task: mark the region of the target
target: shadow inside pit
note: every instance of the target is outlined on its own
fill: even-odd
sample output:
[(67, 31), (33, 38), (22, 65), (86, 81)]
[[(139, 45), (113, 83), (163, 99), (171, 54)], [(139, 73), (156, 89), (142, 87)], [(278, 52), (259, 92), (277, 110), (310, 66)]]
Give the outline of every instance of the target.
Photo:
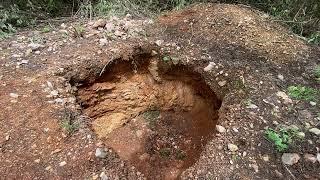
[(212, 139), (216, 123), (218, 119), (218, 111), (221, 105), (221, 101), (204, 81), (201, 75), (184, 66), (176, 66), (157, 63), (150, 58), (131, 62), (118, 60), (106, 68), (105, 74), (94, 83), (85, 85), (79, 88), (78, 94), (78, 98), (84, 109), (84, 113), (94, 119), (92, 123), (92, 127), (98, 136), (103, 139), (106, 145), (114, 149), (121, 158), (129, 162), (145, 175), (149, 179), (178, 179), (181, 173), (196, 162), (208, 140)]

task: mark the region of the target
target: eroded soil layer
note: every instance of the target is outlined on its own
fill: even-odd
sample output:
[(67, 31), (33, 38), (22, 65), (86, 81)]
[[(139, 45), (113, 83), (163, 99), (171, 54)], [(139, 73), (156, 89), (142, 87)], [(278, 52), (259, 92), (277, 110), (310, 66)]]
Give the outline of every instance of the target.
[(105, 144), (113, 148), (121, 158), (130, 162), (142, 172), (143, 174), (151, 179), (176, 179), (181, 173), (185, 169), (189, 167), (199, 158), (202, 148), (210, 138), (214, 130), (215, 125), (218, 118), (218, 110), (221, 104), (220, 100), (216, 96), (204, 82), (199, 74), (190, 71), (184, 67), (180, 66), (168, 67), (158, 67), (157, 61), (153, 60), (144, 60), (146, 61), (121, 62), (115, 63), (107, 67), (104, 75), (93, 84), (83, 86), (79, 91), (79, 100), (84, 108), (85, 113), (93, 119), (92, 126), (98, 137), (104, 139)]

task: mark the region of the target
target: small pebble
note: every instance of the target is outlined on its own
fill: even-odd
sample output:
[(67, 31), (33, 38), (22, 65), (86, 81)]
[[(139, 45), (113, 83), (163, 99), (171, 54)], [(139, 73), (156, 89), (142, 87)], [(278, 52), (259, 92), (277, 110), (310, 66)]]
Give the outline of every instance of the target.
[(238, 150), (238, 146), (230, 143), (227, 145), (229, 150), (232, 152), (234, 152)]
[(283, 164), (290, 165), (292, 165), (298, 163), (299, 159), (300, 161), (300, 156), (296, 153), (284, 153), (281, 158)]
[(61, 167), (65, 166), (67, 164), (64, 160), (63, 162), (60, 162), (59, 165)]
[(9, 93), (10, 97), (14, 98), (18, 98), (20, 96), (18, 94), (14, 93), (10, 93), (10, 95)]
[(310, 132), (318, 136), (320, 135), (320, 130), (317, 128), (313, 128), (309, 129), (309, 131)]
[(226, 130), (223, 126), (217, 125), (216, 126), (216, 130), (220, 133), (225, 133), (226, 131)]
[(105, 158), (107, 155), (106, 151), (102, 148), (97, 148), (95, 154), (96, 157), (101, 158)]
[(310, 154), (304, 154), (304, 159), (308, 162), (314, 163), (318, 160), (317, 159), (314, 155)]

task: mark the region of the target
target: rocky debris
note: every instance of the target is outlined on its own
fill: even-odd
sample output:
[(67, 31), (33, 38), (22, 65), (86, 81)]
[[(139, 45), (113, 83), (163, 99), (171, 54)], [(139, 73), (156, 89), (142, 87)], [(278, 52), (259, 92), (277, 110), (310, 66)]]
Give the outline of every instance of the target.
[(100, 180), (109, 180), (108, 176), (104, 173), (106, 172), (101, 172), (100, 176), (98, 176), (102, 179)]
[(314, 134), (318, 136), (320, 135), (320, 130), (317, 128), (313, 128), (309, 129), (309, 132)]
[(41, 48), (45, 46), (42, 45), (37, 43), (31, 43), (27, 46), (33, 51), (37, 51)]
[(60, 93), (56, 90), (54, 90), (50, 92), (50, 95), (54, 97), (58, 96), (59, 94)]
[(296, 153), (284, 153), (281, 158), (283, 164), (290, 165), (292, 165), (298, 163), (299, 159), (300, 161), (300, 156)]
[(68, 26), (64, 23), (63, 23), (59, 26), (63, 29), (66, 29), (67, 27)]
[(59, 163), (59, 166), (62, 167), (66, 165), (67, 163), (64, 161), (63, 161)]
[(100, 39), (99, 40), (99, 44), (102, 46), (104, 46), (108, 44), (108, 40), (104, 38)]
[(24, 64), (28, 64), (30, 62), (27, 60), (23, 60), (19, 62), (17, 62), (17, 64), (18, 66)]
[(95, 21), (93, 25), (91, 26), (96, 29), (97, 28), (101, 27), (105, 27), (106, 23), (107, 23), (105, 19), (97, 19), (99, 20)]
[(279, 77), (277, 78), (283, 81), (284, 80), (284, 76), (281, 74), (280, 74), (276, 77)]
[(105, 26), (106, 31), (109, 32), (110, 32), (114, 31), (115, 27), (114, 23), (110, 22), (108, 22)]
[(266, 162), (268, 162), (270, 159), (271, 158), (267, 155), (263, 155), (262, 159)]
[(277, 170), (275, 170), (275, 173), (277, 177), (281, 179), (284, 178), (283, 174)]
[(62, 149), (56, 149), (50, 153), (52, 154), (50, 155), (56, 154), (62, 151)]
[(256, 105), (251, 103), (246, 107), (249, 109), (257, 109), (259, 107)]
[(9, 96), (13, 98), (18, 98), (20, 96), (18, 94), (14, 93), (10, 93)]
[(217, 125), (216, 126), (216, 130), (220, 133), (225, 133), (226, 131), (226, 130), (223, 126)]
[(317, 159), (314, 155), (310, 154), (304, 154), (304, 157), (305, 161), (309, 162), (314, 163), (318, 160)]
[(227, 81), (220, 81), (219, 80), (218, 85), (222, 87), (226, 85), (227, 83)]
[(312, 101), (310, 101), (310, 105), (315, 106), (317, 105), (317, 103)]
[(164, 40), (158, 40), (156, 42), (155, 40), (155, 44), (158, 46), (161, 46), (164, 42)]
[(276, 94), (277, 96), (281, 98), (284, 102), (284, 104), (288, 104), (292, 103), (292, 101), (286, 93), (281, 91), (278, 91)]
[(52, 169), (53, 171), (52, 166), (48, 166), (44, 169), (47, 171), (52, 171)]
[(306, 110), (303, 110), (299, 111), (299, 118), (304, 120), (308, 120), (312, 119), (313, 116), (312, 115), (310, 111)]
[(9, 141), (10, 139), (10, 135), (7, 135), (5, 138), (6, 141)]
[(317, 156), (316, 156), (319, 163), (320, 163), (320, 153), (317, 153)]
[(209, 62), (208, 67), (207, 65), (204, 69), (204, 71), (207, 71), (205, 72), (212, 70), (216, 64), (213, 62)]
[(238, 150), (238, 146), (234, 144), (229, 143), (227, 146), (230, 151), (233, 152), (237, 151)]
[(305, 138), (305, 133), (303, 132), (299, 132), (298, 131), (297, 136), (302, 139), (303, 138)]
[(251, 164), (251, 166), (254, 170), (257, 174), (259, 171), (259, 166), (256, 164)]
[(97, 148), (95, 154), (96, 157), (104, 159), (102, 158), (106, 158), (107, 154), (105, 150), (102, 148)]

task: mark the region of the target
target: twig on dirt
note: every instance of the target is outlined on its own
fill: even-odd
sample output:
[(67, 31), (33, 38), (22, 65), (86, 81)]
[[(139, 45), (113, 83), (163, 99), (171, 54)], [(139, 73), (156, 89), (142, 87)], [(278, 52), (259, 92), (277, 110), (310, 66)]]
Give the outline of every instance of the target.
[(106, 64), (105, 65), (102, 69), (99, 74), (99, 77), (101, 77), (101, 75), (105, 72), (106, 66), (107, 68), (108, 63)]
[(290, 170), (285, 166), (284, 166), (286, 170), (287, 170), (294, 180), (296, 180), (295, 176), (294, 176)]
[(191, 29), (191, 34), (192, 32), (191, 37), (189, 40), (189, 46), (191, 43), (191, 41), (194, 35), (193, 27), (193, 23), (192, 22), (190, 23)]
[(278, 22), (291, 23), (304, 24), (308, 23), (314, 19), (310, 18), (309, 20), (305, 21), (299, 21), (289, 20), (285, 21), (287, 20), (274, 19), (271, 21)]

